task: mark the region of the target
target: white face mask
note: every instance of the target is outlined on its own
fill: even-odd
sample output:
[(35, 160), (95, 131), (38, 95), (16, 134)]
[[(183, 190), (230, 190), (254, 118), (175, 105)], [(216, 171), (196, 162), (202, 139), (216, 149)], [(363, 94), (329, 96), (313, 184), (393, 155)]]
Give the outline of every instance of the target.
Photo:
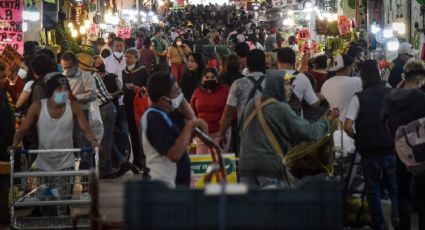
[(17, 74), (21, 79), (25, 79), (27, 76), (27, 71), (21, 68), (20, 68)]
[(184, 98), (184, 97), (183, 93), (181, 93), (175, 98), (170, 99), (170, 102), (173, 109), (178, 109), (180, 105)]
[(181, 46), (183, 44), (181, 43), (183, 42), (180, 41), (176, 42), (177, 47), (178, 46)]
[(119, 52), (115, 51), (113, 52), (115, 57), (120, 58), (122, 57), (124, 53), (123, 52)]
[(131, 64), (133, 65), (129, 65), (128, 68), (130, 70), (134, 69), (134, 68), (136, 64)]

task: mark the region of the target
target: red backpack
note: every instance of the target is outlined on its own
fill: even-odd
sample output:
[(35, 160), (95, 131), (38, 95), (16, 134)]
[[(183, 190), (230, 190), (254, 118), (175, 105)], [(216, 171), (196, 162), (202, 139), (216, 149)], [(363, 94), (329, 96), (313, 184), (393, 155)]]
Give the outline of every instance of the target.
[(139, 130), (140, 126), (140, 120), (143, 115), (143, 114), (148, 107), (149, 107), (151, 103), (150, 102), (146, 88), (143, 87), (138, 89), (137, 90), (133, 100), (134, 114), (134, 115), (136, 126)]

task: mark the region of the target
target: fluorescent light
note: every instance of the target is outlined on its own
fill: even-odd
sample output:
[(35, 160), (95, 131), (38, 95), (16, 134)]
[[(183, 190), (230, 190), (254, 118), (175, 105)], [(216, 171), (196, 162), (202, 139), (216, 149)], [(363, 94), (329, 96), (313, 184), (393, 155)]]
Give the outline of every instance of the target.
[(387, 42), (387, 47), (388, 51), (397, 51), (399, 49), (399, 45), (400, 45), (397, 39), (394, 39)]
[(107, 27), (107, 25), (103, 23), (101, 24), (99, 24), (100, 29), (106, 29)]
[(306, 2), (305, 4), (305, 8), (312, 8), (313, 6), (314, 5), (310, 2)]
[(372, 24), (371, 28), (371, 32), (374, 34), (376, 34), (381, 30), (380, 26), (376, 24)]
[(293, 19), (291, 18), (285, 18), (283, 21), (283, 25), (287, 26), (291, 26), (295, 25), (295, 23)]
[(404, 22), (394, 22), (392, 25), (392, 29), (396, 32), (401, 35), (404, 35), (406, 32), (406, 26)]
[(293, 10), (289, 10), (291, 11), (288, 11), (288, 15), (291, 15), (289, 16), (294, 15), (294, 11)]
[(394, 32), (393, 29), (387, 29), (389, 28), (385, 29), (384, 28), (383, 34), (384, 38), (392, 38), (394, 36)]

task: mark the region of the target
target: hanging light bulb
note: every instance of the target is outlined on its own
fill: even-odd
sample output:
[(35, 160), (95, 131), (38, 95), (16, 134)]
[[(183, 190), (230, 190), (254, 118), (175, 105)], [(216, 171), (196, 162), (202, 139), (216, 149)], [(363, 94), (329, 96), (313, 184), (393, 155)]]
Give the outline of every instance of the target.
[(394, 30), (389, 28), (385, 28), (387, 29), (384, 29), (383, 34), (384, 38), (392, 38), (394, 35)]
[(373, 34), (377, 34), (381, 29), (380, 26), (375, 23), (373, 23), (371, 27), (371, 31)]
[(101, 24), (99, 24), (100, 29), (106, 29), (107, 27), (107, 25), (103, 23)]
[(78, 36), (78, 31), (74, 29), (73, 29), (71, 33), (71, 35), (74, 39), (75, 38)]
[(398, 40), (396, 39), (398, 38), (395, 38), (387, 42), (387, 47), (388, 51), (397, 51), (399, 49), (399, 45), (400, 45)]
[(81, 26), (79, 29), (80, 34), (84, 35), (85, 33), (86, 35), (86, 30), (85, 26)]
[(285, 18), (283, 21), (283, 25), (287, 26), (291, 26), (295, 25), (295, 23), (293, 19), (288, 17), (289, 18)]
[(406, 32), (406, 26), (404, 22), (394, 22), (392, 25), (392, 29), (396, 32), (401, 35), (404, 35)]
[(73, 29), (73, 23), (71, 22), (70, 21), (67, 25), (67, 26), (69, 29)]

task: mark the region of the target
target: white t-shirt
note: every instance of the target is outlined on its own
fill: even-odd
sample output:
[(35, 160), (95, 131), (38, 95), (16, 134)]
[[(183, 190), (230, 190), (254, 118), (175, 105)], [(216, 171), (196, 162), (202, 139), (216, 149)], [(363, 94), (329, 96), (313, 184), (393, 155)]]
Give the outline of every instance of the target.
[(357, 95), (355, 95), (351, 101), (351, 102), (348, 109), (345, 117), (353, 121), (355, 121), (358, 115), (359, 111), (359, 100)]
[[(315, 103), (319, 100), (314, 91), (310, 82), (310, 81), (306, 75), (302, 73), (299, 73), (294, 80), (292, 84), (294, 93), (298, 98), (301, 101), (305, 100), (309, 106)], [(290, 70), (286, 70), (288, 74), (293, 74), (294, 72), (291, 73)]]
[(326, 98), (329, 103), (331, 107), (339, 107), (340, 115), (339, 120), (343, 121), (346, 115), (349, 106), (354, 95), (358, 92), (362, 91), (362, 84), (361, 79), (357, 77), (339, 76), (335, 76), (328, 80), (324, 83), (321, 90), (321, 94)]
[(33, 80), (26, 82), (24, 86), (23, 91), (30, 93), (32, 92), (32, 88), (31, 88), (34, 82)]

